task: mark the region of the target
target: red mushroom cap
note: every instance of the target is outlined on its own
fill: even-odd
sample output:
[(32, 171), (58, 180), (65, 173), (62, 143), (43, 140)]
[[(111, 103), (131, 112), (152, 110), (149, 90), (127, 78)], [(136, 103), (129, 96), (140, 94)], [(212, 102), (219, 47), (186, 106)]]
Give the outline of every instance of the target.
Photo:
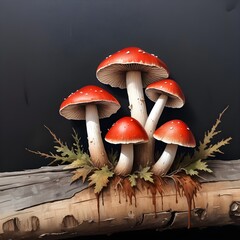
[(62, 103), (60, 107), (59, 114), (68, 119), (77, 120), (84, 120), (85, 118), (85, 105), (90, 104), (96, 104), (98, 109), (99, 118), (103, 118), (111, 116), (113, 113), (117, 112), (120, 107), (120, 104), (117, 99), (105, 90), (97, 86), (92, 85), (88, 85), (88, 86), (83, 87), (68, 96)]
[(121, 50), (111, 55), (101, 62), (97, 68), (96, 73), (98, 80), (103, 83), (111, 85), (113, 87), (126, 88), (126, 71), (141, 71), (142, 75), (143, 87), (145, 87), (149, 84), (160, 79), (166, 78), (170, 75), (167, 67), (165, 63), (156, 56), (152, 54), (148, 53), (141, 49), (137, 47), (129, 47)]
[(149, 99), (155, 102), (158, 98), (160, 94), (163, 94), (168, 96), (168, 99), (165, 105), (165, 106), (175, 108), (180, 108), (184, 105), (185, 101), (185, 97), (180, 87), (177, 83), (177, 82), (171, 79), (163, 79), (148, 85), (145, 91), (146, 94)]
[(135, 119), (131, 117), (127, 116), (123, 117), (116, 122), (112, 126), (108, 131), (105, 137), (105, 140), (110, 143), (115, 144), (123, 144), (136, 143), (140, 143), (147, 142), (148, 140), (148, 136), (145, 130), (139, 122)]
[(155, 131), (153, 135), (155, 139), (162, 141), (168, 144), (176, 144), (181, 146), (190, 147), (194, 147), (196, 146), (196, 142), (194, 137), (191, 131), (187, 125), (183, 121), (176, 119), (177, 120), (172, 120), (167, 122), (161, 126)]

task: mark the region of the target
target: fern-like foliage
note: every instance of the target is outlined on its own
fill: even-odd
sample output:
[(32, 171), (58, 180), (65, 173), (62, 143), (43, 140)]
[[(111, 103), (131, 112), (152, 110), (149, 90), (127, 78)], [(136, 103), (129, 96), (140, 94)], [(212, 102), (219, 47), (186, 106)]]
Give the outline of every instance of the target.
[(105, 186), (106, 188), (109, 182), (109, 179), (114, 175), (113, 171), (109, 170), (108, 166), (105, 166), (100, 169), (95, 170), (89, 177), (89, 186), (94, 186), (94, 192), (98, 194), (99, 194)]
[(73, 146), (71, 147), (68, 146), (67, 143), (62, 142), (60, 138), (56, 138), (58, 137), (46, 126), (45, 127), (49, 132), (52, 136), (56, 145), (54, 147), (56, 153), (51, 152), (47, 153), (43, 153), (43, 152), (26, 149), (26, 150), (30, 152), (38, 155), (45, 158), (53, 159), (51, 163), (48, 165), (52, 165), (56, 162), (60, 162), (62, 164), (72, 164), (78, 167), (85, 165), (91, 165), (91, 161), (89, 155), (86, 153), (81, 149), (80, 140), (76, 131), (73, 128), (73, 132), (72, 136), (74, 140)]
[(147, 167), (142, 168), (141, 167), (139, 171), (135, 171), (134, 173), (128, 175), (128, 178), (132, 187), (135, 187), (137, 184), (137, 179), (141, 179), (147, 182), (149, 182), (154, 183), (153, 174), (153, 172), (149, 169), (151, 168), (147, 166)]
[[(89, 183), (89, 186), (94, 186), (94, 193), (100, 193), (104, 187), (106, 187), (108, 183), (110, 178), (114, 175), (114, 172), (106, 166), (105, 166), (100, 169), (96, 168), (91, 161), (90, 157), (87, 153), (83, 152), (77, 132), (73, 129), (72, 137), (74, 141), (72, 147), (70, 147), (54, 134), (49, 128), (45, 126), (45, 127), (49, 132), (53, 138), (55, 143), (54, 148), (57, 153), (45, 153), (28, 149), (25, 149), (30, 152), (38, 155), (42, 157), (47, 158), (53, 159), (49, 165), (59, 162), (66, 165), (64, 169), (72, 170), (73, 175), (71, 183), (75, 182), (78, 180), (82, 180), (83, 183), (87, 179)], [(117, 152), (112, 151), (109, 155), (112, 162), (117, 162)]]
[(114, 150), (111, 148), (111, 149), (108, 153), (108, 158), (110, 162), (113, 166), (116, 166), (119, 159), (119, 152)]
[(219, 153), (223, 154), (221, 148), (226, 145), (229, 144), (232, 138), (230, 137), (223, 139), (220, 141), (214, 144), (212, 142), (213, 138), (221, 132), (220, 130), (216, 130), (221, 122), (221, 119), (224, 113), (227, 109), (229, 107), (226, 107), (220, 114), (212, 128), (206, 132), (202, 141), (200, 141), (198, 147), (196, 147), (193, 154), (192, 155), (188, 154), (184, 156), (179, 157), (175, 163), (174, 168), (174, 173), (179, 171), (182, 170), (186, 172), (186, 174), (193, 175), (198, 175), (200, 170), (201, 171), (212, 172), (212, 171), (208, 166), (207, 162), (203, 160), (205, 160), (209, 158), (215, 157), (215, 154)]

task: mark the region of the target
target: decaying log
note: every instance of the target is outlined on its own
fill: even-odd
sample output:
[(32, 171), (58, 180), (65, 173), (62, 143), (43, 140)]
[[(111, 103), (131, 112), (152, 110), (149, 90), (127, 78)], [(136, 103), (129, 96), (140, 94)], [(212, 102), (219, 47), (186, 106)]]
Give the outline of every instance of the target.
[[(24, 171), (0, 173), (0, 239), (63, 239), (69, 237), (103, 234), (110, 234), (116, 232), (146, 229), (157, 229), (162, 230), (174, 228), (188, 228), (188, 204), (184, 195), (176, 194), (173, 181), (162, 195), (157, 192), (155, 198), (156, 202), (155, 206), (153, 195), (147, 188), (139, 187), (135, 192), (135, 196), (128, 196), (122, 192), (118, 192), (114, 187), (110, 186), (99, 197), (95, 194), (92, 187), (88, 187), (88, 183), (75, 182), (70, 185), (72, 173), (68, 170), (64, 170), (62, 165), (53, 167), (44, 167), (37, 169)], [(240, 221), (240, 160), (225, 161), (217, 160), (209, 160), (208, 165), (214, 171), (205, 175), (200, 180), (201, 186), (194, 200), (194, 204), (191, 209), (191, 227), (204, 227), (228, 225), (239, 225)]]

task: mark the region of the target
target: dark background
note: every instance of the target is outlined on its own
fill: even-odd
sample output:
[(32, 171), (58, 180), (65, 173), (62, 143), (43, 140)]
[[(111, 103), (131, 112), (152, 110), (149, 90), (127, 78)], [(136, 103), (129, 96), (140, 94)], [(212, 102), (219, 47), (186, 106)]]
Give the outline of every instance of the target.
[[(124, 115), (129, 115), (127, 96), (126, 91), (112, 88), (99, 82), (96, 78), (96, 69), (99, 63), (107, 56), (125, 47), (136, 46), (156, 55), (166, 63), (170, 70), (170, 77), (179, 83), (186, 97), (186, 103), (182, 109), (173, 109), (165, 108), (159, 124), (174, 118), (179, 118), (185, 121), (191, 128), (196, 138), (197, 142), (203, 138), (205, 131), (210, 129), (215, 122), (220, 112), (229, 106), (222, 119), (219, 130), (223, 130), (218, 138), (233, 137), (231, 144), (226, 146), (222, 149), (224, 153), (215, 157), (223, 160), (238, 159), (240, 155), (239, 145), (240, 141), (240, 96), (239, 92), (240, 80), (240, 5), (238, 0), (105, 0), (28, 0), (0, 0), (0, 151), (1, 155), (0, 164), (0, 172), (29, 169), (47, 165), (49, 161), (27, 152), (25, 148), (46, 152), (53, 151), (53, 140), (43, 125), (47, 126), (63, 140), (71, 143), (72, 128), (76, 129), (82, 138), (83, 148), (87, 148), (86, 143), (85, 122), (69, 121), (60, 116), (58, 111), (63, 98), (80, 88), (89, 84), (97, 85), (109, 91), (121, 102), (122, 108), (108, 119), (100, 120), (103, 136), (114, 121)], [(186, 236), (193, 236), (193, 231), (180, 231), (166, 232), (165, 236), (171, 238), (174, 234)], [(222, 235), (222, 230), (207, 230), (207, 232)], [(154, 104), (146, 99), (149, 111)], [(161, 233), (150, 232), (154, 237)], [(107, 149), (111, 147), (105, 143)]]

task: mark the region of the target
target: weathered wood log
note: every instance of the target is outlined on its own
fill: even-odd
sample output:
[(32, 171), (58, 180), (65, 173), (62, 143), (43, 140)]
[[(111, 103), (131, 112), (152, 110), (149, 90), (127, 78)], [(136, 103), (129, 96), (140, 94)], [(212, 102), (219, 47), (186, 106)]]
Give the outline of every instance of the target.
[[(0, 239), (62, 239), (70, 237), (103, 234), (109, 234), (124, 231), (147, 229), (157, 229), (162, 230), (174, 228), (188, 228), (188, 204), (184, 195), (177, 194), (172, 180), (162, 195), (158, 192), (154, 195), (146, 188), (140, 186), (133, 197), (123, 192), (119, 192), (112, 186), (108, 187), (100, 197), (95, 195), (92, 187), (88, 187), (88, 183), (82, 184), (80, 181), (70, 184), (72, 173), (68, 170), (64, 170), (62, 166), (56, 166), (24, 171), (0, 173)], [(191, 227), (204, 227), (228, 225), (239, 225), (240, 221), (240, 160), (224, 161), (211, 159), (208, 163), (213, 173), (204, 174), (204, 178), (200, 179), (201, 186), (194, 200), (194, 204), (191, 210)]]

